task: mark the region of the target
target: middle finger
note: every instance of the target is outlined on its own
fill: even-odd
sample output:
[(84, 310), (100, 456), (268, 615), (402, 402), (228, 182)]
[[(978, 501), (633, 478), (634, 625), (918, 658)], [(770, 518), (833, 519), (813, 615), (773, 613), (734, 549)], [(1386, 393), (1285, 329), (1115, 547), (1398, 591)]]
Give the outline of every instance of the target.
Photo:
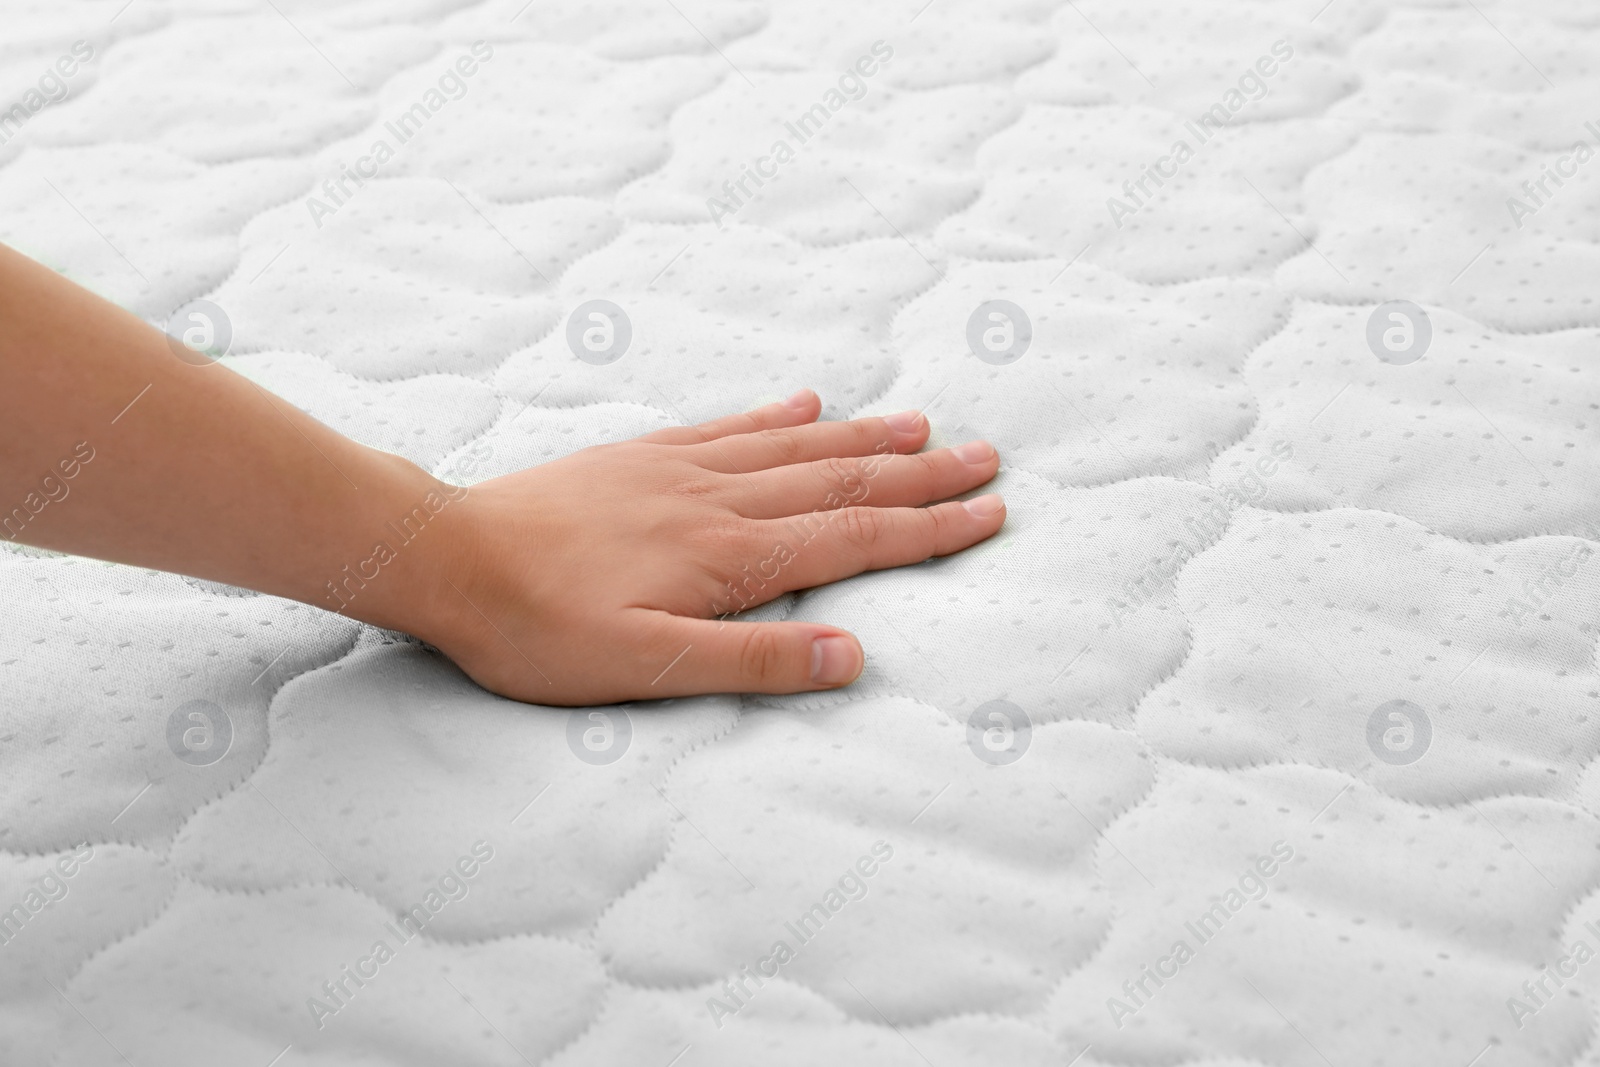
[(956, 447), (915, 454), (833, 458), (757, 471), (737, 481), (730, 503), (739, 514), (750, 519), (773, 519), (852, 506), (887, 507), (914, 507), (962, 494), (993, 479), (1000, 461), (994, 447), (980, 440)]

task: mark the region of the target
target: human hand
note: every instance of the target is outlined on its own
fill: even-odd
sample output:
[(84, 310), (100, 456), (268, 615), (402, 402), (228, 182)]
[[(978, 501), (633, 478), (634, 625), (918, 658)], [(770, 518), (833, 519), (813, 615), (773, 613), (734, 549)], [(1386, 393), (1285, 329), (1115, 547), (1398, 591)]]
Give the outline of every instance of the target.
[[(810, 390), (752, 412), (590, 449), (467, 489), (443, 484), (410, 461), (345, 437), (210, 358), (175, 358), (172, 340), (125, 311), (0, 244), (0, 454), (0, 498), (28, 502), (10, 515), (6, 536), (44, 548), (181, 573), (302, 601), (429, 640), (487, 689), (531, 703), (573, 705), (717, 692), (793, 692), (845, 686), (859, 675), (865, 656), (854, 636), (818, 622), (729, 622), (723, 617), (794, 591), (958, 551), (995, 534), (1005, 519), (999, 496), (925, 506), (986, 484), (998, 470), (998, 456), (984, 441), (918, 455), (930, 431), (921, 413), (818, 424), (820, 401)], [(68, 470), (66, 455), (81, 457), (70, 506), (46, 506), (33, 487), (39, 471)]]
[(448, 508), (430, 549), (440, 581), (424, 591), (407, 629), (437, 646), (482, 686), (515, 699), (547, 705), (582, 705), (715, 692), (780, 693), (837, 688), (855, 680), (865, 661), (859, 641), (843, 630), (813, 622), (734, 622), (720, 618), (789, 592), (956, 552), (993, 535), (1005, 520), (999, 495), (922, 507), (983, 485), (998, 472), (998, 455), (985, 441), (915, 455), (928, 439), (929, 422), (919, 413), (819, 424), (820, 399), (807, 389), (786, 401), (693, 427), (676, 427), (623, 443), (590, 447), (559, 460), (482, 483)]

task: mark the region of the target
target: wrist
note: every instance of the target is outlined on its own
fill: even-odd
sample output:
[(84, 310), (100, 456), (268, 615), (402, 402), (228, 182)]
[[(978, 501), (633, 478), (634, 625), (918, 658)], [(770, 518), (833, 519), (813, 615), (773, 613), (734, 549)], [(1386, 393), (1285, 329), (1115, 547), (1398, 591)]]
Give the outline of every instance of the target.
[(462, 505), (470, 490), (440, 481), (412, 462), (396, 455), (370, 450), (358, 508), (350, 514), (335, 542), (341, 547), (325, 564), (307, 601), (334, 612), (381, 627), (403, 631), (432, 642), (452, 609), (451, 568), (462, 556), (465, 525)]

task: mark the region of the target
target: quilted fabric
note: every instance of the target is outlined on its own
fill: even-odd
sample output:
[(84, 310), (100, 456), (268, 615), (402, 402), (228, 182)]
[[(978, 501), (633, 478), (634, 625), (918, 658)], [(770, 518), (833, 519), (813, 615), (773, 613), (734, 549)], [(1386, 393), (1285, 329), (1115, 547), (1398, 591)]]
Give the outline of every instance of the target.
[[(985, 435), (1002, 449), (1003, 534), (962, 555), (784, 598), (756, 613), (849, 626), (869, 649), (866, 674), (846, 691), (790, 697), (719, 697), (568, 712), (495, 699), (419, 642), (245, 590), (5, 545), (0, 574), (0, 1062), (9, 1065), (412, 1065), (1077, 1064), (1081, 1067), (1600, 1064), (1600, 773), (1599, 584), (1600, 13), (1563, 1), (918, 0), (866, 8), (839, 0), (4, 1), (0, 56), (0, 238), (162, 327), (197, 299), (225, 317), (230, 365), (345, 433), (463, 483), (816, 387), (832, 418), (926, 407), (939, 445)], [(577, 343), (593, 320), (614, 328), (604, 354)]]

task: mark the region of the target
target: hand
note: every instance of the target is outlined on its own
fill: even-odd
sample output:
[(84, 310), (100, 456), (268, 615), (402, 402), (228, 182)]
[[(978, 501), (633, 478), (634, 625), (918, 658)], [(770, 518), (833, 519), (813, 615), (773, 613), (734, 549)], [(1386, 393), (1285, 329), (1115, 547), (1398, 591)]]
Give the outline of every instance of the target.
[(797, 590), (958, 551), (994, 534), (1005, 520), (999, 496), (922, 507), (988, 483), (999, 467), (995, 451), (983, 441), (918, 456), (930, 429), (920, 413), (819, 425), (820, 400), (809, 390), (756, 411), (593, 449), (468, 489), (443, 484), (409, 461), (346, 438), (219, 363), (174, 352), (172, 340), (125, 311), (0, 245), (0, 501), (22, 501), (6, 518), (5, 536), (40, 547), (182, 573), (303, 601), (429, 640), (485, 687), (518, 700), (565, 705), (736, 691), (780, 693), (840, 687), (860, 675), (865, 656), (854, 636), (824, 624), (727, 622), (725, 616)]
[(405, 627), (441, 649), (480, 685), (511, 698), (547, 705), (582, 705), (715, 692), (781, 693), (841, 687), (860, 675), (865, 657), (857, 639), (836, 628), (809, 622), (739, 622), (721, 617), (795, 591), (959, 551), (995, 534), (1005, 519), (998, 495), (921, 507), (986, 484), (998, 472), (998, 455), (985, 441), (915, 455), (930, 435), (921, 413), (817, 424), (821, 401), (808, 389), (781, 403), (693, 427), (667, 429), (629, 442), (588, 448), (562, 459), (480, 484), (446, 509), (432, 556), (443, 580), (428, 591), (422, 617)]

